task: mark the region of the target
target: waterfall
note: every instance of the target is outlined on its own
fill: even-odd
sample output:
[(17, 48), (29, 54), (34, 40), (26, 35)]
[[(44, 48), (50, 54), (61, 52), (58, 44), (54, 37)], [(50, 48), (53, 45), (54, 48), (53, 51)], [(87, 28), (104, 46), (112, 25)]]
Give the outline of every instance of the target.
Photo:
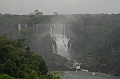
[[(65, 57), (68, 57), (69, 56), (69, 52), (68, 52), (68, 41), (70, 40), (66, 37), (66, 32), (65, 31), (67, 30), (65, 29), (65, 24), (52, 24), (50, 28), (50, 33), (52, 37), (53, 37), (56, 43), (57, 46), (57, 54)], [(55, 49), (53, 48), (53, 49)], [(54, 46), (53, 46), (54, 47)], [(54, 51), (54, 50), (53, 51)]]
[(18, 31), (21, 31), (21, 24), (18, 24)]
[(73, 54), (72, 47), (71, 48), (73, 41), (71, 40), (69, 40), (69, 50), (68, 48), (69, 53)]
[(27, 23), (25, 26), (26, 30), (27, 28)]
[[(52, 45), (53, 49), (53, 53), (57, 53), (57, 54), (67, 58), (68, 60), (72, 61), (70, 58), (70, 53), (72, 53), (72, 48), (71, 47), (73, 42), (70, 38), (70, 28), (65, 26), (65, 24), (52, 24), (50, 28), (50, 33), (53, 38), (55, 38), (52, 40), (56, 42), (57, 51), (55, 51), (55, 48), (53, 44)], [(80, 66), (82, 63), (78, 63), (78, 62), (74, 60), (73, 66), (72, 67), (68, 65), (65, 65), (70, 69), (75, 69), (76, 71), (81, 69)]]
[(53, 53), (56, 53), (54, 45), (52, 43)]

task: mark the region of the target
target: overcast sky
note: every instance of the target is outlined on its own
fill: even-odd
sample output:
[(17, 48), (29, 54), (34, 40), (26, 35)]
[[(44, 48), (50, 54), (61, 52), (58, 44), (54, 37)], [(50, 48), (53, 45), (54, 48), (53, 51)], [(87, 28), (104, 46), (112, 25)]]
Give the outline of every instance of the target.
[(87, 13), (92, 13), (90, 14), (97, 13), (120, 13), (120, 0), (0, 0), (0, 13), (4, 13), (19, 14), (29, 14), (35, 10), (37, 9), (38, 10), (44, 13), (45, 14), (53, 14), (53, 12), (58, 12), (60, 14), (72, 14)]

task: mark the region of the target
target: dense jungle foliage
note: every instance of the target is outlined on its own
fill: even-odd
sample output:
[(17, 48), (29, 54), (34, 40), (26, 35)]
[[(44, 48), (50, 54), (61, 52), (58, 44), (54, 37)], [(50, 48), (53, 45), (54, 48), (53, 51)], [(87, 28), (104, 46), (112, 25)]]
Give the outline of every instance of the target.
[[(85, 68), (86, 66), (88, 70), (95, 71), (110, 73), (116, 75), (120, 75), (120, 41), (120, 14), (98, 14), (90, 15), (92, 14), (88, 14), (84, 15), (80, 15), (80, 17), (74, 22), (74, 26), (70, 28), (73, 28), (71, 29), (74, 34), (74, 35), (73, 39), (71, 36), (71, 40), (73, 40), (72, 47), (74, 58), (79, 61), (83, 62)], [(77, 16), (76, 17), (77, 19)]]
[[(70, 53), (71, 54), (71, 58), (83, 63), (82, 66), (82, 68), (87, 69), (90, 71), (96, 71), (108, 73), (116, 75), (120, 75), (120, 28), (120, 14), (81, 14), (61, 15), (46, 15), (40, 14), (42, 13), (37, 10), (35, 10), (32, 14), (26, 15), (18, 15), (8, 14), (0, 15), (0, 34), (10, 38), (17, 41), (17, 39), (22, 38), (26, 38), (29, 45), (25, 45), (30, 47), (30, 51), (32, 51), (42, 55), (44, 58), (48, 66), (49, 70), (55, 70), (65, 68), (65, 64), (69, 61), (67, 59), (58, 55), (54, 54), (52, 54), (53, 52), (52, 44), (56, 44), (55, 43), (52, 39), (54, 39), (50, 36), (49, 31), (49, 27), (45, 26), (38, 30), (37, 32), (32, 26), (41, 23), (63, 23), (71, 24), (70, 30), (71, 40), (69, 41), (72, 41), (72, 45), (71, 47), (72, 49)], [(28, 28), (29, 29), (22, 29), (22, 30), (18, 32), (18, 27), (17, 29), (18, 24), (23, 24), (23, 25), (27, 24)], [(25, 47), (21, 47), (21, 49), (25, 51)], [(69, 43), (68, 46), (69, 48)]]
[(26, 39), (24, 38), (20, 39), (19, 38), (17, 42), (10, 39), (6, 37), (2, 36), (0, 36), (0, 79), (20, 79), (18, 78), (23, 79), (60, 79), (59, 75), (63, 75), (62, 74), (61, 72), (48, 73), (48, 67), (47, 67), (43, 58), (42, 55), (39, 55), (29, 51), (26, 48), (26, 52), (25, 52), (21, 50), (21, 46), (25, 45), (26, 41)]

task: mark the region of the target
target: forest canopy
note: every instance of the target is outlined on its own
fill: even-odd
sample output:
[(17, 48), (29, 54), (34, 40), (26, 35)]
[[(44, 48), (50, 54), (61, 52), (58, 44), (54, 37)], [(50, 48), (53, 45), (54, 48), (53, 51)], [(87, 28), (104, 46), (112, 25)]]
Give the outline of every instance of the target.
[[(26, 52), (22, 51), (19, 45), (20, 45), (19, 42), (14, 41), (6, 37), (2, 36), (0, 36), (0, 79), (19, 79), (17, 78), (24, 79), (45, 79), (43, 78), (48, 79), (60, 79), (60, 77), (58, 76), (53, 76), (52, 74), (48, 74), (48, 67), (47, 67), (43, 58), (42, 55), (39, 55), (32, 52)], [(53, 78), (54, 77), (56, 78)]]

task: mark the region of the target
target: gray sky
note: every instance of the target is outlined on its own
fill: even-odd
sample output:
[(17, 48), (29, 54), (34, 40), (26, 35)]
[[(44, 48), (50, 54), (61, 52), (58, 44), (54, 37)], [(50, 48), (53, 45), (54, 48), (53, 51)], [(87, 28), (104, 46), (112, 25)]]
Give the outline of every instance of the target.
[(29, 14), (35, 10), (37, 9), (38, 10), (44, 13), (45, 14), (53, 14), (53, 12), (58, 12), (60, 14), (71, 14), (75, 13), (73, 14), (86, 13), (120, 13), (120, 0), (0, 0), (0, 13), (4, 13), (19, 14)]

